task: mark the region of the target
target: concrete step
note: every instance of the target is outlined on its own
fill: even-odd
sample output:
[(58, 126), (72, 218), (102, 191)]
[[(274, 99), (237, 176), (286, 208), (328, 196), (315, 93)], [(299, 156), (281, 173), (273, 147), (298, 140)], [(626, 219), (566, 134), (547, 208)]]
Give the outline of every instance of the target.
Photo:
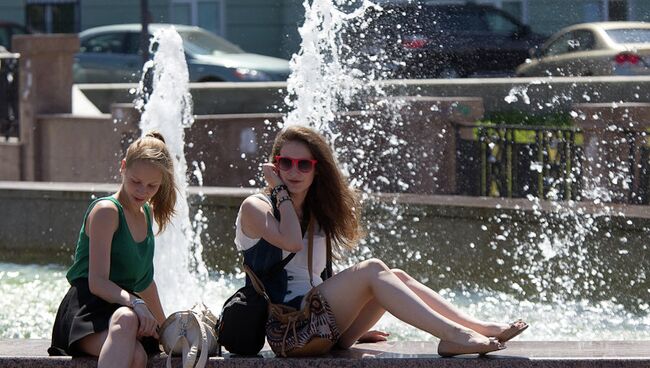
[[(335, 351), (326, 356), (311, 358), (275, 358), (272, 352), (265, 349), (259, 357), (252, 358), (230, 357), (227, 353), (223, 358), (215, 357), (209, 359), (207, 367), (240, 368), (273, 367), (300, 368), (305, 367), (327, 368), (350, 367), (395, 367), (406, 368), (439, 367), (461, 368), (468, 367), (525, 367), (558, 368), (564, 367), (579, 368), (605, 368), (650, 367), (650, 341), (560, 341), (556, 342), (516, 341), (508, 342), (508, 349), (482, 357), (469, 355), (452, 358), (441, 358), (436, 354), (437, 344), (433, 342), (399, 341), (373, 344), (358, 344), (347, 350)], [(0, 367), (30, 368), (35, 367), (68, 367), (83, 368), (96, 366), (96, 358), (48, 357), (46, 350), (49, 345), (49, 340), (17, 340), (0, 340)], [(150, 358), (149, 367), (165, 368), (165, 354)], [(174, 366), (180, 366), (180, 359), (176, 359)]]

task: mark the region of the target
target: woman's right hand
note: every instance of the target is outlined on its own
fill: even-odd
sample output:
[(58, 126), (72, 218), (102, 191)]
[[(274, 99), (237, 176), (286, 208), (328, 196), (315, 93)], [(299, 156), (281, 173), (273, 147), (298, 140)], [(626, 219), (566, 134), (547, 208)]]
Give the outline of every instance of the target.
[(136, 304), (133, 309), (138, 317), (139, 323), (138, 337), (151, 336), (158, 339), (158, 323), (146, 304), (142, 303), (143, 304)]
[(270, 186), (273, 187), (284, 184), (282, 180), (279, 175), (279, 172), (275, 165), (271, 163), (265, 163), (262, 167), (265, 179)]

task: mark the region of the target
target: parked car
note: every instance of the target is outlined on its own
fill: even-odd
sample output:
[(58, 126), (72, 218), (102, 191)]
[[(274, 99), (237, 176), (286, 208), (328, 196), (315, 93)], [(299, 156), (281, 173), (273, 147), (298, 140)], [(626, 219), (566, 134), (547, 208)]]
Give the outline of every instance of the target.
[(386, 78), (448, 78), (493, 75), (514, 75), (515, 68), (527, 58), (529, 49), (543, 42), (544, 37), (535, 33), (505, 12), (491, 6), (474, 4), (452, 5), (403, 3), (397, 4), (382, 4), (382, 11), (371, 7), (368, 14), (348, 28), (346, 39), (350, 46), (351, 51), (378, 61), (368, 63), (386, 71)]
[(517, 76), (586, 76), (609, 75), (650, 75), (650, 23), (642, 22), (600, 22), (596, 23), (584, 23), (564, 28), (555, 34), (539, 49), (531, 49), (531, 58), (517, 68)]
[[(286, 80), (290, 72), (288, 60), (246, 52), (230, 42), (199, 27), (182, 25), (174, 25), (182, 39), (187, 61), (190, 81), (195, 82), (222, 81), (263, 81)], [(88, 29), (80, 33), (80, 52), (76, 54), (73, 69), (74, 83), (119, 83), (139, 81), (143, 65), (140, 50), (140, 24), (124, 24), (104, 26)], [(149, 24), (149, 32), (152, 34), (162, 27), (169, 27), (171, 24)]]
[(13, 35), (27, 34), (31, 33), (28, 29), (21, 25), (16, 23), (0, 21), (0, 46), (5, 48), (7, 50), (11, 51), (12, 47), (11, 43)]

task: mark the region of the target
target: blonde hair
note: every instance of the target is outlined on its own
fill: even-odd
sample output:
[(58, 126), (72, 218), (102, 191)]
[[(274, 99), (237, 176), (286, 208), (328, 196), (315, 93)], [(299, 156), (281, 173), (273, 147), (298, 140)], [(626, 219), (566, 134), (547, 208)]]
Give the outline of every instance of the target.
[(284, 144), (290, 140), (306, 144), (316, 162), (314, 179), (308, 191), (303, 207), (303, 213), (311, 213), (325, 233), (333, 242), (333, 248), (335, 255), (340, 256), (342, 251), (353, 249), (363, 234), (360, 221), (361, 213), (361, 206), (357, 192), (351, 187), (339, 168), (331, 148), (322, 135), (310, 128), (299, 126), (291, 126), (284, 129), (276, 136), (270, 157), (270, 162), (275, 162), (275, 156), (279, 155)]
[(162, 232), (169, 222), (174, 213), (174, 208), (177, 196), (177, 189), (174, 177), (174, 170), (173, 161), (165, 143), (164, 137), (158, 131), (151, 131), (131, 144), (126, 151), (125, 162), (126, 169), (136, 162), (143, 161), (153, 165), (162, 171), (162, 180), (159, 188), (155, 195), (151, 198), (150, 203), (154, 210), (154, 217), (159, 229), (158, 233)]

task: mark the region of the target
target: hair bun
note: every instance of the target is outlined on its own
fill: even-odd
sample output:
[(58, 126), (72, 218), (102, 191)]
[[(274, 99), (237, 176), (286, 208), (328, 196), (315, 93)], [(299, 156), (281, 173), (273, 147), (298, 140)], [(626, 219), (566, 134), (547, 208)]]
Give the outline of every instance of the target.
[(155, 138), (163, 142), (164, 143), (166, 143), (164, 138), (161, 133), (155, 130), (149, 132), (144, 136), (146, 137), (150, 137)]

